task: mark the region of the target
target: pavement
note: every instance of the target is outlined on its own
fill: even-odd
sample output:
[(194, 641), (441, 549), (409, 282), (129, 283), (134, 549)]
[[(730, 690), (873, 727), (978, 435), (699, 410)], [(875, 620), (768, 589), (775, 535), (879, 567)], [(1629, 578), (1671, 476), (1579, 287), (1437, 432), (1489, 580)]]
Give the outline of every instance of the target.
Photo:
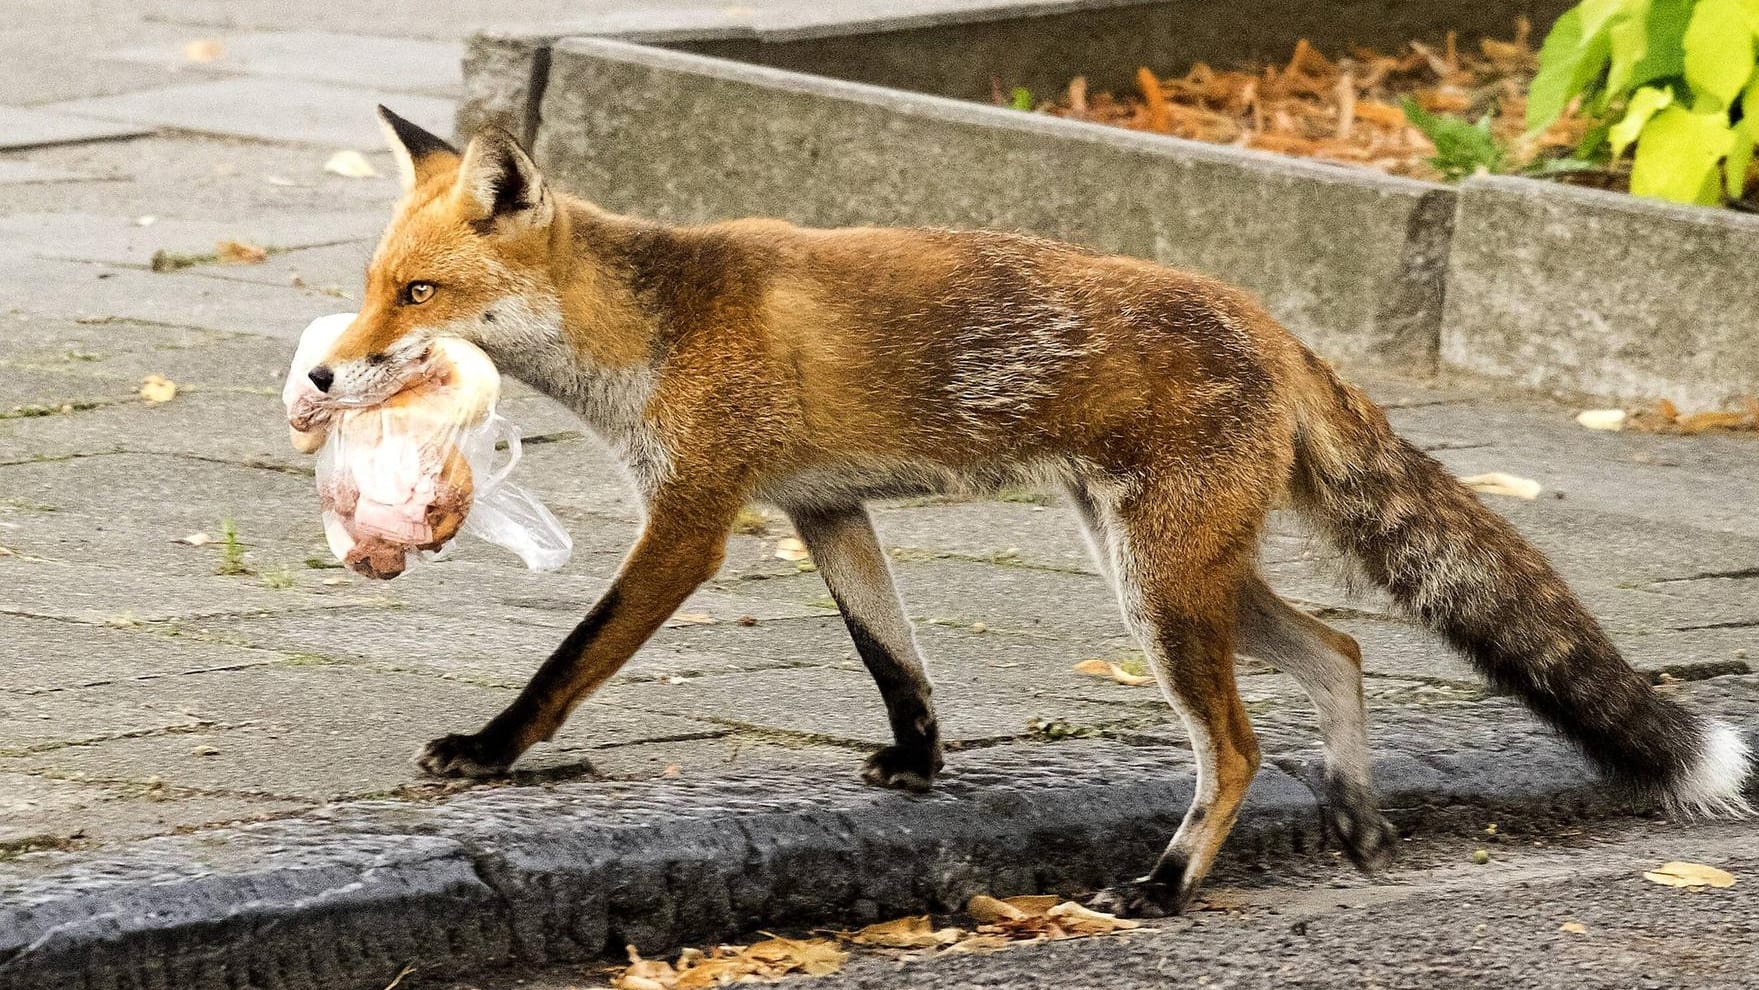
[[(462, 30), (494, 20), (494, 3), (376, 4), (343, 11), (262, 2), (25, 3), (27, 15), (0, 36), (0, 354), (0, 639), (15, 662), (0, 670), (0, 987), (49, 985), (134, 986), (154, 967), (182, 974), (175, 986), (382, 986), (410, 962), (457, 968), (514, 956), (527, 966), (594, 957), (631, 940), (652, 951), (765, 926), (952, 909), (973, 893), (1094, 886), (1150, 858), (1190, 793), (1189, 753), (1176, 719), (1155, 693), (1075, 673), (1081, 659), (1140, 661), (1062, 500), (1026, 490), (993, 499), (892, 501), (874, 513), (936, 680), (950, 775), (929, 799), (870, 791), (854, 782), (862, 753), (887, 739), (884, 712), (816, 572), (776, 553), (787, 523), (759, 506), (731, 542), (725, 568), (618, 676), (507, 780), (472, 785), (423, 779), (409, 758), (429, 737), (472, 728), (500, 708), (609, 581), (638, 527), (632, 495), (604, 450), (567, 411), (523, 388), (509, 389), (501, 411), (527, 430), (521, 481), (542, 495), (577, 541), (573, 563), (546, 576), (481, 543), (385, 584), (350, 576), (328, 559), (316, 511), (311, 461), (287, 448), (278, 394), (293, 340), (310, 317), (348, 309), (397, 187), (370, 116), (374, 102), (447, 119)], [(1492, 501), (1557, 562), (1636, 664), (1689, 703), (1759, 727), (1759, 523), (1754, 439), (1589, 433), (1571, 421), (1582, 404), (1463, 381), (1368, 380), (1399, 428), (1463, 475), (1502, 470), (1541, 482), (1539, 499)], [(1264, 548), (1270, 583), (1362, 641), (1376, 760), (1395, 818), (1417, 843), (1455, 841), (1486, 807), (1557, 821), (1602, 820), (1668, 842), (1594, 787), (1576, 759), (1374, 594), (1348, 594), (1327, 551), (1279, 518)], [(1268, 758), (1228, 868), (1353, 884), (1323, 847), (1309, 781), (1318, 760), (1311, 709), (1284, 673), (1244, 662), (1240, 681)], [(826, 986), (1017, 985), (1072, 965), (1224, 976), (1204, 963), (1288, 955), (1287, 926), (1250, 912), (1113, 942), (1044, 947), (948, 963), (932, 976), (859, 966)], [(1550, 883), (1593, 894), (1589, 854), (1566, 843), (1530, 887), (1438, 888), (1435, 912), (1413, 916), (1395, 899), (1320, 918), (1306, 968), (1355, 956), (1361, 983), (1411, 984), (1397, 956), (1424, 924), (1495, 904), (1489, 934), (1442, 928), (1462, 953), (1498, 948), (1498, 925), (1543, 917)], [(1600, 903), (1599, 924), (1710, 930), (1752, 893), (1693, 901), (1637, 887)], [(1759, 857), (1738, 829), (1679, 832), (1734, 869)], [(249, 240), (272, 251), (261, 265), (223, 264), (211, 257), (216, 240)], [(338, 147), (363, 151), (382, 177), (344, 178), (321, 167)], [(178, 383), (172, 401), (148, 405), (138, 389), (154, 373)], [(185, 45), (218, 38), (220, 58), (191, 63)], [(1741, 972), (1717, 955), (1704, 986)], [(1510, 958), (1544, 961), (1556, 936)], [(1484, 986), (1515, 971), (1469, 967)]]

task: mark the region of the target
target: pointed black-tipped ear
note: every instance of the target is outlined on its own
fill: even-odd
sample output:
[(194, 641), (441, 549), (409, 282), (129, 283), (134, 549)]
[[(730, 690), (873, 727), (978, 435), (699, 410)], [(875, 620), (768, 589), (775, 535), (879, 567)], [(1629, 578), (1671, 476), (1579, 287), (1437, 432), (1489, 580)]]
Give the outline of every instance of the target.
[(392, 112), (383, 105), (378, 105), (377, 113), (389, 147), (396, 158), (405, 191), (411, 190), (429, 178), (457, 165), (460, 155), (450, 143)]
[(492, 226), (505, 222), (522, 226), (546, 226), (553, 217), (553, 201), (536, 165), (510, 133), (490, 125), (472, 138), (464, 153), (457, 180), (457, 193), (463, 201), (467, 218), (481, 226)]

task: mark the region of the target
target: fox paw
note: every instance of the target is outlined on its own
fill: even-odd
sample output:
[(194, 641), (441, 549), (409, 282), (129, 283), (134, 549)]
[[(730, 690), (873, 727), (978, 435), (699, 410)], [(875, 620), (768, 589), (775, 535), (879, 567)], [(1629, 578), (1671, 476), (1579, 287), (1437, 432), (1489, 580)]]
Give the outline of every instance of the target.
[(504, 775), (515, 758), (508, 755), (497, 745), (485, 740), (481, 734), (450, 734), (429, 742), (416, 757), (416, 764), (429, 774), (444, 777), (489, 778)]
[(1376, 810), (1332, 809), (1328, 816), (1331, 829), (1345, 852), (1358, 869), (1369, 874), (1381, 872), (1390, 866), (1395, 859), (1400, 836), (1395, 826)]
[(1123, 918), (1159, 918), (1177, 915), (1182, 911), (1184, 899), (1179, 892), (1179, 885), (1160, 882), (1146, 877), (1118, 884), (1100, 891), (1088, 900), (1087, 905), (1090, 909)]
[(862, 778), (869, 783), (878, 786), (924, 793), (931, 789), (934, 778), (944, 764), (939, 748), (907, 747), (893, 745), (881, 749), (868, 758), (861, 771)]

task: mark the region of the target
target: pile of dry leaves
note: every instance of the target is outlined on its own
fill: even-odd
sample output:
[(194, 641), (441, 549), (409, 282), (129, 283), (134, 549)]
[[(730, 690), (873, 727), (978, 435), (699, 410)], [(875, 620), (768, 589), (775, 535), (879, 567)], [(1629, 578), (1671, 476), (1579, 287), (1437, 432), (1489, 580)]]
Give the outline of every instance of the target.
[(901, 956), (991, 951), (1015, 944), (1113, 934), (1139, 927), (1139, 923), (1100, 913), (1054, 896), (1028, 896), (999, 899), (980, 895), (970, 900), (966, 910), (974, 924), (968, 928), (949, 926), (936, 928), (928, 915), (913, 916), (871, 925), (858, 931), (841, 933), (834, 938), (769, 938), (748, 946), (720, 945), (707, 950), (685, 949), (675, 963), (643, 959), (632, 946), (628, 951), (631, 964), (612, 976), (613, 990), (700, 990), (737, 983), (771, 982), (791, 974), (822, 976), (837, 971), (849, 955), (840, 942)]
[(1146, 67), (1138, 70), (1136, 92), (1089, 94), (1084, 76), (1073, 79), (1063, 94), (1036, 109), (1059, 116), (1371, 168), (1397, 175), (1436, 179), (1437, 174), (1427, 160), (1436, 151), (1430, 141), (1408, 121), (1400, 104), (1408, 97), (1429, 112), (1463, 115), (1475, 120), (1494, 109), (1491, 132), (1509, 148), (1514, 165), (1530, 161), (1544, 150), (1576, 146), (1587, 124), (1569, 112), (1545, 132), (1531, 139), (1523, 133), (1526, 89), (1537, 67), (1527, 20), (1521, 19), (1511, 40), (1481, 39), (1474, 50), (1462, 49), (1453, 33), (1436, 46), (1413, 41), (1396, 55), (1358, 48), (1332, 59), (1302, 39), (1286, 64), (1240, 69), (1216, 69), (1201, 62), (1182, 76), (1162, 78)]

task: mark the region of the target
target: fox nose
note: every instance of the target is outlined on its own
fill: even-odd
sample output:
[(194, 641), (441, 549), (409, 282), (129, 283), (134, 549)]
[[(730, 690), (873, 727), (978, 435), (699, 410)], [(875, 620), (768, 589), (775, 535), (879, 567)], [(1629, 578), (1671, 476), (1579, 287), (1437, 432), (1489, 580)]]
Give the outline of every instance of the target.
[(321, 365), (311, 369), (308, 376), (313, 385), (321, 392), (328, 392), (334, 380), (334, 375), (331, 369), (326, 366)]

